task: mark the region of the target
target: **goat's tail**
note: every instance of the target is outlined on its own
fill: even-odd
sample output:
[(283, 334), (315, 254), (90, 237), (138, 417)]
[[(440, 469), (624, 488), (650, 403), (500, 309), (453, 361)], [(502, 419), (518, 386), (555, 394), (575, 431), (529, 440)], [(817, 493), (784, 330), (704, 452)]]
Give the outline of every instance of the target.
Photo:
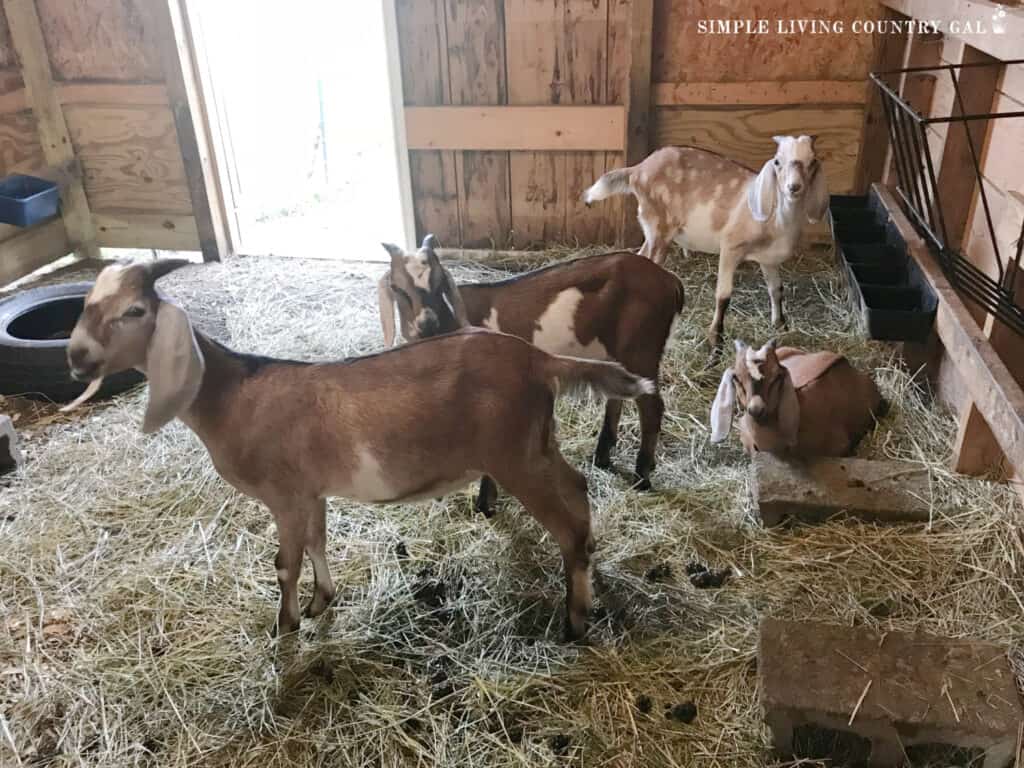
[(566, 356), (548, 355), (546, 361), (548, 379), (553, 381), (555, 396), (583, 389), (590, 389), (613, 399), (633, 399), (644, 394), (655, 394), (656, 388), (654, 381), (637, 376), (629, 372), (620, 363), (589, 360)]
[(582, 198), (584, 203), (589, 206), (594, 202), (605, 199), (612, 196), (625, 194), (633, 191), (630, 184), (631, 167), (611, 171), (603, 175), (591, 186), (585, 191)]

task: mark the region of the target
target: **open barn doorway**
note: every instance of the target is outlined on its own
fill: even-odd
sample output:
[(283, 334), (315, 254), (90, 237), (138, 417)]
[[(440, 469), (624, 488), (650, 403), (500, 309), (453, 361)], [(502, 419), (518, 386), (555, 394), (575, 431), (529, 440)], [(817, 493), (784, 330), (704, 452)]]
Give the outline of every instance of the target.
[(385, 257), (380, 241), (405, 242), (412, 234), (405, 222), (400, 164), (392, 92), (401, 92), (397, 74), (389, 75), (389, 35), (394, 23), (385, 15), (393, 10), (387, 3), (304, 0), (285, 6), (239, 0), (189, 3), (189, 17), (210, 128), (218, 154), (216, 165), (236, 253), (377, 261)]

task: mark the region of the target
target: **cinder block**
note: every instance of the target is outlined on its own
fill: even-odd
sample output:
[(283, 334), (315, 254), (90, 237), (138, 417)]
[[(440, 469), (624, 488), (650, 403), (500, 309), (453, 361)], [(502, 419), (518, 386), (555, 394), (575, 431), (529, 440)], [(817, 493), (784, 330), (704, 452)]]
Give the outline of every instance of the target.
[(1016, 755), (1018, 733), (1024, 714), (1005, 646), (908, 633), (879, 633), (868, 629), (766, 619), (761, 622), (758, 663), (762, 706), (778, 752), (789, 757), (793, 751), (793, 730), (803, 724), (850, 732), (872, 741), (870, 765), (884, 768), (900, 766), (905, 758), (904, 748), (918, 744), (936, 744), (987, 751), (983, 768), (1006, 768)]
[(930, 516), (931, 487), (927, 470), (916, 464), (899, 461), (878, 461), (855, 458), (820, 458), (808, 460), (784, 460), (767, 453), (761, 452), (755, 455), (752, 465), (754, 500), (765, 526), (775, 526), (790, 516), (808, 522), (820, 522), (838, 514), (845, 514), (875, 522), (927, 521)]
[(10, 417), (0, 414), (0, 474), (11, 471), (21, 465), (23, 461), (23, 456), (18, 446), (18, 437)]

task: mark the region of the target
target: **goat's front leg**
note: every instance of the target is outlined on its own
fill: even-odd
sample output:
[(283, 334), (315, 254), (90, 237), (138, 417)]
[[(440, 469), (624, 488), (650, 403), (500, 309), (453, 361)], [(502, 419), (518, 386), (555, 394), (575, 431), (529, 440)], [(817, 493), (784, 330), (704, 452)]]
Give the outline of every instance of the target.
[(280, 593), (280, 604), (276, 630), (276, 635), (284, 635), (297, 630), (300, 624), (298, 593), (298, 584), (303, 561), (303, 552), (307, 526), (307, 519), (303, 509), (294, 505), (286, 509), (273, 510), (277, 525), (279, 547), (275, 562)]
[(481, 478), (479, 492), (474, 506), (476, 510), (488, 518), (492, 517), (495, 513), (493, 508), (497, 498), (497, 486), (495, 482), (491, 477), (485, 475)]
[(326, 500), (318, 499), (308, 512), (305, 543), (305, 551), (312, 563), (314, 572), (314, 594), (302, 613), (304, 617), (314, 618), (322, 614), (333, 600), (336, 594), (326, 557)]
[(594, 457), (594, 463), (598, 468), (607, 469), (611, 467), (611, 452), (617, 442), (617, 436), (623, 401), (616, 399), (609, 399), (606, 404), (605, 416)]
[(716, 286), (716, 304), (715, 313), (708, 334), (708, 339), (712, 350), (716, 351), (720, 349), (724, 330), (724, 320), (734, 287), (734, 276), (738, 263), (734, 255), (729, 249), (723, 248), (720, 254)]
[(783, 288), (780, 268), (775, 265), (762, 264), (761, 268), (769, 293), (771, 308), (771, 321), (773, 326), (777, 328), (784, 326), (786, 321), (783, 312)]

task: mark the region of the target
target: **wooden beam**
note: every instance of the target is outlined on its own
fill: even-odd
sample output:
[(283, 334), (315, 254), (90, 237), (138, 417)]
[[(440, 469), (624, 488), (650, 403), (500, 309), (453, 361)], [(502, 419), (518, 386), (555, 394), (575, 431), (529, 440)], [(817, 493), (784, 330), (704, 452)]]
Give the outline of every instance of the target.
[(0, 288), (70, 253), (72, 249), (66, 230), (64, 221), (56, 217), (47, 222), (29, 229), (0, 243)]
[[(1021, 40), (1024, 40), (1024, 9), (1011, 7), (987, 0), (882, 0), (884, 6), (906, 16), (938, 22), (939, 30), (948, 36), (956, 38), (992, 57), (1003, 60), (1022, 58)], [(999, 22), (1001, 33), (995, 30), (994, 23)]]
[(510, 150), (531, 151), (622, 150), (625, 124), (624, 108), (617, 106), (441, 106), (437, 107), (406, 107), (404, 111), (408, 148), (412, 150)]
[(225, 207), (219, 204), (220, 192), (213, 165), (211, 141), (207, 132), (208, 125), (193, 56), (193, 45), (183, 0), (153, 0), (144, 4), (144, 13), (149, 14), (154, 38), (162, 59), (169, 106), (173, 115), (204, 261), (218, 261), (229, 252), (226, 222), (222, 214)]
[(104, 211), (93, 214), (96, 224), (98, 240), (101, 246), (115, 248), (151, 248), (171, 250), (200, 250), (200, 241), (195, 217), (188, 215), (143, 214), (136, 212), (112, 212)]
[[(628, 28), (628, 88), (625, 101), (626, 121), (623, 142), (626, 166), (636, 165), (651, 152), (651, 101), (652, 91), (651, 82), (653, 47), (654, 1), (650, 0), (632, 0)], [(621, 245), (638, 245), (643, 238), (637, 217), (637, 205), (634, 196), (626, 196), (623, 200), (619, 241)]]
[(936, 318), (936, 330), (950, 358), (960, 373), (966, 390), (990, 428), (1009, 464), (1019, 476), (1024, 476), (1024, 392), (1008, 370), (956, 291), (948, 281), (936, 259), (914, 229), (889, 190), (876, 183), (875, 189), (907, 245), (911, 257), (915, 259), (939, 300)]
[(770, 81), (727, 83), (710, 83), (706, 82), (678, 83), (665, 82), (653, 84), (653, 105), (660, 106), (696, 105), (725, 106), (741, 106), (813, 104), (863, 104), (867, 96), (863, 80), (850, 81), (840, 80), (825, 81)]
[[(33, 110), (44, 156), (50, 165), (59, 165), (74, 159), (74, 149), (54, 85), (47, 50), (34, 0), (2, 0), (13, 44), (19, 55), (25, 88), (26, 103)], [(94, 227), (84, 187), (79, 179), (62, 191), (62, 215), (67, 236), (71, 241), (77, 254), (85, 258), (99, 258)]]
[[(898, 91), (909, 105), (919, 113), (926, 116), (930, 116), (936, 82), (936, 74), (927, 72), (902, 74)], [(942, 33), (913, 33), (906, 48), (906, 56), (902, 64), (902, 68), (936, 67), (941, 64), (943, 41)], [(897, 183), (891, 146), (887, 154), (883, 179), (887, 186), (892, 186)]]
[[(853, 192), (864, 193), (873, 182), (882, 180), (889, 152), (889, 130), (884, 111), (881, 91), (868, 79), (866, 93), (867, 103), (862, 122), (861, 139), (859, 143), (860, 155), (857, 164)], [(903, 62), (907, 39), (905, 31), (894, 34), (875, 34), (875, 52), (871, 68), (872, 72), (882, 72), (900, 68)], [(901, 15), (887, 9), (882, 15), (884, 20), (899, 20)], [(890, 80), (889, 85), (897, 84)]]
[[(54, 83), (59, 104), (134, 105), (164, 106), (168, 104), (167, 90), (163, 84), (89, 83)], [(26, 99), (25, 88), (20, 88), (11, 92), (0, 94), (0, 115), (20, 112), (29, 108)]]

